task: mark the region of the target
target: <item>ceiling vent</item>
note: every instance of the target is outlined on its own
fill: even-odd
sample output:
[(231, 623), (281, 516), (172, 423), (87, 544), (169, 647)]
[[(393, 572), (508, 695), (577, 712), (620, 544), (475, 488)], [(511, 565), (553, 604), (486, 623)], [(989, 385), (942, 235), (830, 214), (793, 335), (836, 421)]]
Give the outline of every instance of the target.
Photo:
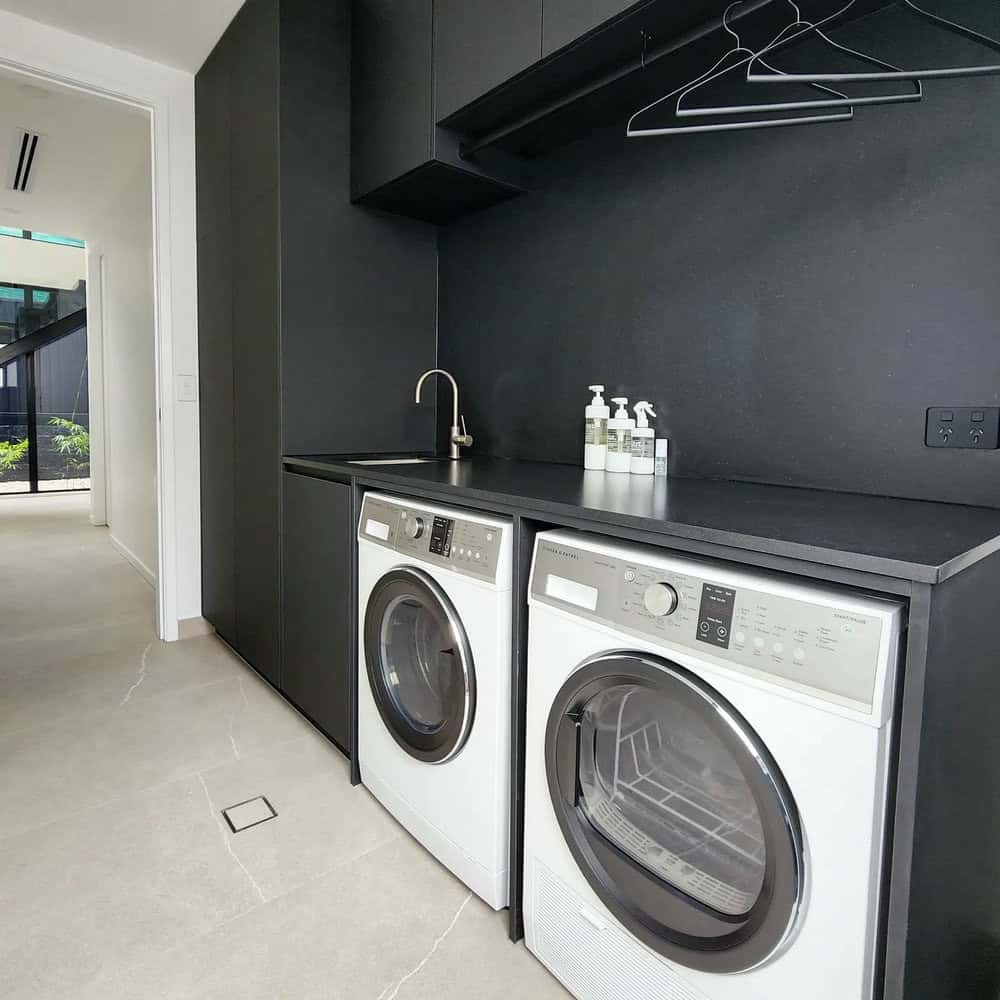
[(12, 167), (9, 183), (12, 190), (24, 193), (29, 192), (30, 186), (37, 160), (38, 149), (42, 137), (36, 133), (22, 129), (17, 129)]

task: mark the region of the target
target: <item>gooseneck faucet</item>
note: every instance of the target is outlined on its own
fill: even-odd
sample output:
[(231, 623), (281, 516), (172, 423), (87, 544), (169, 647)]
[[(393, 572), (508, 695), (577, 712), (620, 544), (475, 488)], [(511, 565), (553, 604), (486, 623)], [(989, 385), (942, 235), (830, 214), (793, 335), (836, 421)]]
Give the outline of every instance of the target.
[(415, 395), (415, 402), (419, 404), (421, 400), (421, 393), (424, 382), (429, 376), (437, 374), (447, 378), (451, 384), (453, 392), (453, 401), (452, 424), (450, 429), (449, 458), (454, 461), (461, 458), (460, 447), (470, 447), (473, 443), (473, 437), (466, 432), (464, 416), (459, 417), (459, 390), (455, 379), (450, 373), (442, 369), (432, 369), (423, 373), (417, 381)]

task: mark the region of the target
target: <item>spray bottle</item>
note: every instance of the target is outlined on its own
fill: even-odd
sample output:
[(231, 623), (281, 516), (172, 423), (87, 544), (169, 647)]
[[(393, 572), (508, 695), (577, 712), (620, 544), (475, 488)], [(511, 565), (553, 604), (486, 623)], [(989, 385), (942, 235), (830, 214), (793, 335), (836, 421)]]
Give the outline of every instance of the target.
[(649, 425), (648, 417), (655, 417), (656, 413), (648, 401), (639, 401), (633, 408), (636, 415), (636, 428), (632, 431), (630, 473), (640, 475), (654, 475), (654, 444), (655, 436), (654, 431)]

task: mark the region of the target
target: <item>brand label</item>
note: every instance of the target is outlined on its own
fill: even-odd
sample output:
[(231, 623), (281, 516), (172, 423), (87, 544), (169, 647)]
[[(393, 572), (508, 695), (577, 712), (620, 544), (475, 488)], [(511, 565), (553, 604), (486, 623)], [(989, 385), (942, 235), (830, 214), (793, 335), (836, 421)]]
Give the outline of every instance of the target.
[(633, 458), (644, 459), (653, 459), (654, 455), (654, 439), (650, 437), (641, 437), (633, 436), (631, 443), (631, 453)]
[(607, 445), (608, 439), (607, 420), (604, 418), (587, 418), (585, 430), (585, 443), (588, 445), (595, 445), (602, 446)]
[(608, 449), (610, 453), (621, 454), (630, 454), (632, 446), (632, 433), (631, 429), (609, 429), (607, 432)]

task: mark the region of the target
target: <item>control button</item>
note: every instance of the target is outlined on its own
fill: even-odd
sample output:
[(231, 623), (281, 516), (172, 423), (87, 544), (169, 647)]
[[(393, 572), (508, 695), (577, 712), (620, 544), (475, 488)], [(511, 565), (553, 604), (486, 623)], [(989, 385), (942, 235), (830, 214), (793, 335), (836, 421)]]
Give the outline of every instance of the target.
[(784, 650), (784, 646), (782, 642), (777, 642), (773, 644), (772, 650), (774, 654), (779, 656), (783, 654)]
[(746, 634), (742, 631), (737, 631), (734, 636), (734, 639), (737, 644), (743, 644), (746, 639)]
[(717, 629), (717, 636), (721, 639), (725, 639), (728, 634), (728, 629), (724, 626), (719, 626)]
[(754, 638), (753, 643), (757, 650), (763, 649), (765, 642), (763, 638), (759, 636)]
[(425, 527), (423, 519), (418, 516), (406, 518), (405, 522), (404, 531), (407, 537), (413, 540), (419, 539), (422, 535)]
[(637, 576), (636, 572), (634, 568), (627, 568), (624, 573), (624, 578), (626, 582), (630, 583), (635, 581)]
[(973, 411), (971, 415), (971, 421), (975, 423), (982, 423), (985, 419), (985, 415), (984, 411)]
[(710, 628), (710, 622), (701, 622), (699, 626), (700, 631), (704, 634), (707, 634)]
[(474, 559), (477, 561), (481, 560), (481, 552), (477, 550), (474, 554)]
[(806, 654), (804, 650), (800, 648), (794, 650), (793, 655), (794, 660), (799, 663), (803, 663), (806, 658)]
[(495, 536), (494, 536), (493, 532), (487, 532), (486, 536), (486, 540), (487, 542), (491, 542), (493, 541)]
[(678, 596), (676, 591), (670, 584), (659, 582), (650, 585), (645, 591), (643, 599), (644, 606), (647, 612), (656, 617), (664, 617), (670, 615), (676, 610), (678, 603)]
[(939, 422), (950, 422), (954, 420), (954, 415), (953, 411), (942, 411), (939, 416)]

